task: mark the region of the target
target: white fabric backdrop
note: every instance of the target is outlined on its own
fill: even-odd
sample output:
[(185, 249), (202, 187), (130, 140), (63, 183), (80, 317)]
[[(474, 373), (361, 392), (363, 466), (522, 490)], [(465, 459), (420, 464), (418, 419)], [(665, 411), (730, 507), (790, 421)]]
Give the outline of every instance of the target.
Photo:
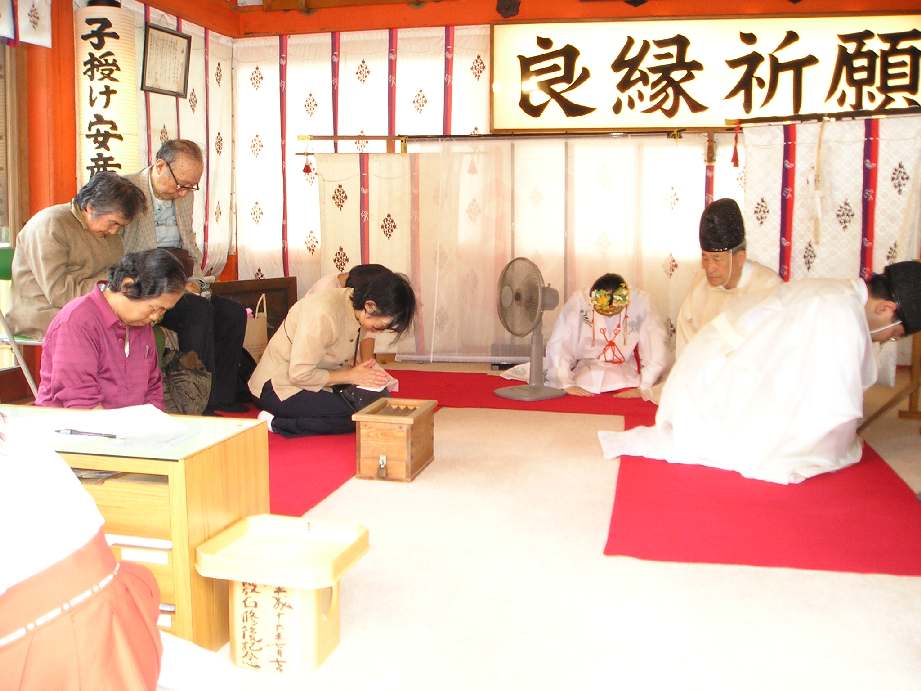
[(282, 208), (279, 69), (279, 40), (275, 38), (238, 39), (234, 44), (234, 147), (236, 202), (236, 223), (238, 247), (238, 270), (240, 279), (283, 277), (282, 258)]
[(452, 82), (453, 100), (451, 116), (451, 135), (489, 134), (490, 92), (490, 30), (488, 26), (455, 27)]
[(300, 135), (322, 135), (332, 133), (332, 78), (330, 62), (331, 42), (329, 33), (290, 37), (288, 43), (287, 82), (287, 128), (286, 163), (289, 273), (297, 277), (298, 296), (303, 296), (313, 283), (321, 277), (319, 180), (316, 170), (315, 156), (309, 158), (310, 173), (303, 172), (308, 159), (299, 154), (332, 152), (332, 142), (318, 141), (298, 141)]
[(356, 139), (339, 143), (339, 152), (386, 152), (386, 142), (381, 140), (367, 141), (357, 135), (388, 135), (388, 75), (389, 33), (385, 30), (373, 31), (351, 32), (341, 34), (339, 70), (339, 133), (343, 135), (356, 135)]
[(233, 183), (234, 169), (232, 153), (233, 109), (233, 83), (231, 71), (233, 56), (233, 40), (217, 33), (208, 32), (208, 139), (204, 147), (208, 152), (208, 247), (206, 272), (218, 274), (222, 271), (229, 251), (234, 247), (235, 218), (233, 204)]
[(398, 30), (397, 52), (395, 134), (410, 133), (417, 135), (435, 135), (443, 133), (444, 93), (444, 68), (445, 32), (443, 27)]

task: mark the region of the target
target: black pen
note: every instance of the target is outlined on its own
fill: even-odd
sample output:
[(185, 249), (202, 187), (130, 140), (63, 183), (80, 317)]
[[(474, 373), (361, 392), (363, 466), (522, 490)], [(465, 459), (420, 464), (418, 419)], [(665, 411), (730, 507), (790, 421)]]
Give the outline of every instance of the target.
[(85, 431), (64, 428), (66, 429), (58, 429), (54, 431), (57, 433), (71, 435), (92, 436), (109, 438), (113, 439), (117, 438), (115, 434)]

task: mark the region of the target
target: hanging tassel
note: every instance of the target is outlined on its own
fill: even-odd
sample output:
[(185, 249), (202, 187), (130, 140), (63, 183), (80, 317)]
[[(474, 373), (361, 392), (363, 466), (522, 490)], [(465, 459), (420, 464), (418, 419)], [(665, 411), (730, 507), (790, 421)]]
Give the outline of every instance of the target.
[(827, 119), (823, 119), (820, 123), (817, 138), (813, 187), (813, 224), (812, 233), (814, 246), (818, 246), (821, 241), (822, 215), (823, 207), (823, 172), (822, 163), (823, 141), (824, 132)]
[(739, 139), (739, 135), (741, 127), (740, 123), (737, 121), (735, 128), (734, 135), (733, 153), (732, 154), (731, 161), (734, 167), (739, 167), (738, 143)]

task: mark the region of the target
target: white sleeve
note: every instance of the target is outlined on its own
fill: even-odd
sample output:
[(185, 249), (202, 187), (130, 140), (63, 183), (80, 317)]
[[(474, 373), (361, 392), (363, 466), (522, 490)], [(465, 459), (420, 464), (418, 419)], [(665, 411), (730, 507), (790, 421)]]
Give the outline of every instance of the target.
[(579, 322), (582, 303), (581, 296), (576, 292), (567, 301), (560, 312), (555, 323), (546, 348), (546, 361), (547, 379), (552, 384), (564, 388), (574, 385), (574, 381), (572, 371), (576, 363), (580, 326)]
[(670, 360), (667, 333), (661, 318), (653, 306), (648, 296), (644, 294), (641, 304), (645, 311), (640, 330), (638, 347), (641, 364), (641, 379), (640, 388), (649, 389), (658, 382), (661, 375), (668, 365)]

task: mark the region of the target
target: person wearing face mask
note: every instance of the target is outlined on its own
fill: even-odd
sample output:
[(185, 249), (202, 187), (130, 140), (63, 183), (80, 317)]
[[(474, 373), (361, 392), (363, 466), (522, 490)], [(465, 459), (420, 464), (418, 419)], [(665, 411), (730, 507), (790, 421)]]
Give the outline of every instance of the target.
[(259, 418), (267, 421), (271, 430), (288, 435), (340, 434), (354, 431), (354, 402), (348, 399), (349, 387), (379, 388), (387, 385), (391, 377), (371, 358), (362, 361), (359, 357), (360, 338), (385, 331), (401, 334), (411, 326), (416, 306), (413, 288), (404, 276), (388, 271), (352, 288), (334, 288), (306, 295), (291, 307), (285, 319), (271, 338), (249, 382), (250, 391), (263, 411)]
[(734, 199), (722, 198), (714, 201), (706, 207), (700, 219), (699, 236), (701, 251), (701, 271), (695, 276), (688, 294), (681, 306), (676, 321), (676, 356), (680, 357), (684, 348), (697, 332), (739, 296), (772, 290), (780, 284), (781, 280), (777, 273), (758, 263), (747, 259), (744, 223), (740, 209)]
[(184, 294), (187, 277), (180, 262), (164, 248), (125, 255), (110, 271), (108, 281), (66, 305), (52, 321), (45, 336), (41, 364), (41, 381), (36, 399), (36, 405), (82, 408), (115, 408), (148, 403), (164, 409), (162, 378), (152, 327)]
[(111, 265), (118, 262), (124, 252), (120, 229), (146, 208), (143, 195), (130, 181), (112, 172), (98, 172), (82, 187), (71, 202), (52, 206), (40, 211), (27, 222), (17, 236), (12, 268), (12, 308), (7, 316), (14, 333), (33, 338), (41, 338), (56, 314), (70, 301), (91, 291), (99, 280), (104, 280)]
[(746, 477), (787, 484), (848, 466), (860, 460), (863, 445), (855, 432), (863, 414), (863, 391), (876, 381), (877, 371), (873, 345), (921, 331), (921, 261), (906, 261), (892, 264), (868, 280), (807, 279), (782, 285), (764, 297), (753, 296), (737, 301), (705, 326), (688, 345), (665, 382), (654, 427), (638, 427), (626, 432), (603, 432), (599, 434), (605, 458), (629, 455), (735, 470)]
[[(578, 291), (567, 300), (556, 320), (546, 348), (545, 362), (546, 372), (545, 379), (548, 386), (562, 389), (570, 396), (587, 396), (636, 387), (647, 393), (658, 380), (668, 364), (669, 358), (665, 329), (647, 294), (639, 289), (631, 289), (621, 275), (607, 273), (596, 279), (588, 291)], [(503, 377), (528, 381), (530, 365), (524, 364), (511, 369)]]

